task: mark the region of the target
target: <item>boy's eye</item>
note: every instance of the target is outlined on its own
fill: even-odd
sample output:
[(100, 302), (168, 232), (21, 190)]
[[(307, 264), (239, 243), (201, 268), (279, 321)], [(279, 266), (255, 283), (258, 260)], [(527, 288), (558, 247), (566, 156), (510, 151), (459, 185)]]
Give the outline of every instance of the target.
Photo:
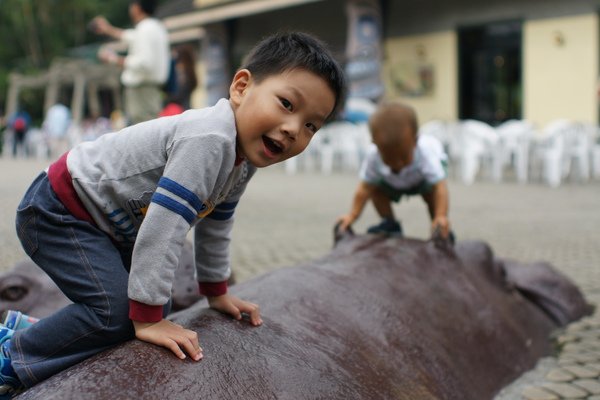
[(318, 130), (318, 129), (314, 124), (310, 123), (306, 123), (305, 125), (313, 134), (317, 132)]
[(282, 98), (280, 101), (281, 103), (287, 110), (292, 111), (292, 103), (286, 99)]

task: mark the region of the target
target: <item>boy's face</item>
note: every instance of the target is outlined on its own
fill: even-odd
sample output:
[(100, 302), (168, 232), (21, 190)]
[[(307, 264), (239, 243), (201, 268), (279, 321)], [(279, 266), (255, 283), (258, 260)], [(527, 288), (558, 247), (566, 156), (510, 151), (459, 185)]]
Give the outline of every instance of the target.
[(238, 155), (244, 157), (257, 167), (263, 167), (277, 163), (299, 154), (306, 148), (316, 131), (322, 126), (334, 107), (336, 97), (324, 79), (304, 69), (294, 69), (270, 76), (257, 83), (248, 70), (241, 70), (236, 73), (230, 88), (230, 101), (234, 111), (237, 131)]

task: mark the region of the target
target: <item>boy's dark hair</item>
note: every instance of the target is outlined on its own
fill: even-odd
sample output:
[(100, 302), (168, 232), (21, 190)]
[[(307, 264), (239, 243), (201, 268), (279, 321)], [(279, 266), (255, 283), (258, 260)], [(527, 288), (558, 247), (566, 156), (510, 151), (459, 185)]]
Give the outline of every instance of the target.
[(343, 70), (322, 41), (311, 35), (299, 32), (277, 33), (260, 41), (250, 52), (245, 59), (242, 68), (250, 71), (258, 83), (270, 76), (294, 69), (299, 68), (309, 71), (323, 78), (334, 92), (335, 100), (334, 108), (328, 118), (334, 117), (342, 107), (345, 100), (346, 90), (346, 83)]
[(157, 0), (131, 0), (130, 3), (133, 4), (138, 4), (144, 13), (150, 16), (153, 15), (156, 9), (158, 4)]

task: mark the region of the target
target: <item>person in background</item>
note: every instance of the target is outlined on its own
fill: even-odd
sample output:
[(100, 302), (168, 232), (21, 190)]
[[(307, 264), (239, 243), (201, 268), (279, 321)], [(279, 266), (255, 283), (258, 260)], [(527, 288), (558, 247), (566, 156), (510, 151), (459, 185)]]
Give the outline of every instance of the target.
[(381, 103), (369, 119), (369, 126), (373, 142), (361, 167), (360, 174), (360, 181), (355, 191), (350, 212), (340, 217), (337, 222), (339, 231), (345, 231), (359, 218), (367, 202), (371, 200), (381, 219), (380, 223), (369, 228), (368, 233), (402, 236), (403, 232), (400, 222), (395, 217), (391, 202), (398, 202), (403, 196), (420, 195), (426, 204), (431, 220), (431, 235), (454, 240), (454, 236), (450, 229), (450, 222), (448, 218), (449, 196), (446, 180), (447, 157), (440, 142), (431, 136), (419, 136), (417, 119), (415, 111), (407, 105), (393, 101)]
[(31, 117), (29, 113), (23, 109), (20, 109), (9, 118), (8, 123), (9, 128), (13, 131), (13, 140), (12, 155), (16, 158), (21, 148), (25, 156), (28, 156), (28, 150), (25, 144), (25, 138), (29, 129), (31, 122)]
[(167, 96), (166, 104), (160, 112), (158, 116), (167, 116), (176, 115), (185, 111), (191, 108), (191, 96), (197, 85), (197, 76), (195, 70), (195, 57), (192, 49), (187, 46), (181, 46), (173, 51), (173, 58), (174, 66), (172, 69), (173, 76), (170, 76), (165, 89)]
[(184, 110), (191, 108), (191, 96), (198, 84), (195, 68), (196, 68), (196, 62), (194, 52), (187, 46), (181, 46), (176, 51), (176, 61), (175, 68), (176, 72), (177, 86), (172, 101), (173, 101), (181, 105)]
[(166, 82), (169, 73), (170, 57), (168, 33), (162, 22), (152, 17), (157, 5), (157, 0), (131, 0), (129, 6), (129, 14), (135, 29), (123, 29), (115, 27), (102, 16), (95, 17), (91, 23), (91, 29), (98, 34), (103, 34), (118, 40), (123, 40), (128, 44), (127, 56), (120, 56), (114, 51), (105, 46), (99, 51), (98, 56), (103, 62), (117, 65), (123, 68), (121, 76), (121, 81), (125, 88), (125, 113), (129, 124), (134, 124), (154, 118), (159, 114), (163, 104), (162, 86)]
[(47, 110), (45, 119), (42, 125), (42, 129), (47, 139), (48, 147), (48, 154), (49, 158), (54, 159), (61, 155), (69, 149), (71, 145), (69, 139), (68, 134), (71, 122), (71, 113), (69, 108), (60, 102), (53, 105)]

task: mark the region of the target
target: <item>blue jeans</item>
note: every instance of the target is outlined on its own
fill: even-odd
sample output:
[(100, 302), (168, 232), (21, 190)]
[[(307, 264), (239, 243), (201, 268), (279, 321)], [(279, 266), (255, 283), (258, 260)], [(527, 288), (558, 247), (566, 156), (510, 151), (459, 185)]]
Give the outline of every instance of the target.
[[(111, 241), (110, 237), (94, 225), (77, 219), (69, 213), (56, 196), (45, 173), (41, 173), (30, 186), (18, 208), (16, 221), (17, 233), (25, 251), (38, 266), (42, 268), (73, 303), (26, 329), (15, 332), (11, 343), (10, 350), (13, 368), (25, 386), (29, 387), (99, 352), (135, 337), (132, 323), (128, 316), (129, 300), (127, 295), (128, 277), (132, 248), (122, 248)], [(165, 316), (169, 306), (165, 305)]]

